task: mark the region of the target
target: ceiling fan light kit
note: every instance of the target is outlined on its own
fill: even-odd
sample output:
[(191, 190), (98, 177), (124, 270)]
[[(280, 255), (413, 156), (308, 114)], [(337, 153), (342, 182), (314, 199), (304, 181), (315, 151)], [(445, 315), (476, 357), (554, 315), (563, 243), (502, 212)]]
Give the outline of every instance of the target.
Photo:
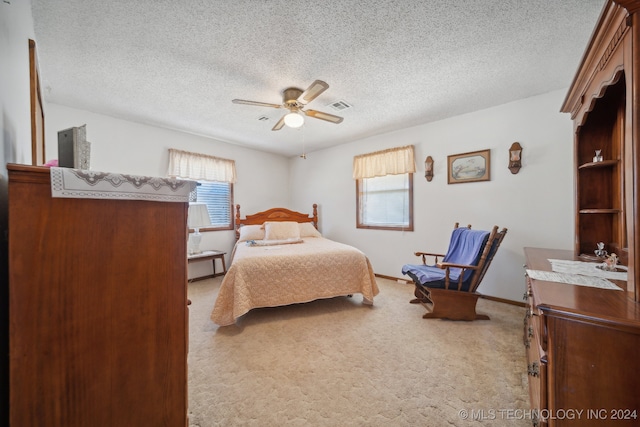
[(285, 125), (294, 128), (300, 128), (304, 123), (304, 115), (336, 124), (341, 123), (344, 119), (341, 117), (315, 110), (305, 110), (305, 106), (316, 98), (330, 86), (325, 82), (320, 80), (316, 80), (303, 92), (300, 88), (290, 87), (283, 91), (283, 101), (282, 105), (237, 99), (232, 100), (232, 103), (275, 108), (285, 108), (290, 111), (277, 122), (272, 129), (274, 131), (280, 130)]
[(293, 128), (297, 128), (301, 127), (304, 123), (304, 117), (300, 114), (298, 112), (294, 112), (292, 111), (284, 116), (284, 123), (289, 127)]

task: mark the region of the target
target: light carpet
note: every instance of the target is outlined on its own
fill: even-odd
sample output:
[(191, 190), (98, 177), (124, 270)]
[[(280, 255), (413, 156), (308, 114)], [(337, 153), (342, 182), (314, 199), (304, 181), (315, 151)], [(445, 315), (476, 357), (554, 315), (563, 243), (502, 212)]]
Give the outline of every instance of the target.
[(239, 426), (530, 426), (525, 350), (522, 341), (524, 308), (482, 299), (478, 302), (478, 312), (490, 314), (490, 321), (458, 322), (422, 318), (424, 307), (407, 303), (413, 296), (413, 286), (377, 278), (380, 291), (372, 306), (362, 305), (362, 296), (335, 298), (276, 308), (255, 309), (243, 316), (235, 326), (219, 327), (209, 319), (222, 277), (189, 283), (188, 294), (191, 301), (189, 319), (189, 427)]

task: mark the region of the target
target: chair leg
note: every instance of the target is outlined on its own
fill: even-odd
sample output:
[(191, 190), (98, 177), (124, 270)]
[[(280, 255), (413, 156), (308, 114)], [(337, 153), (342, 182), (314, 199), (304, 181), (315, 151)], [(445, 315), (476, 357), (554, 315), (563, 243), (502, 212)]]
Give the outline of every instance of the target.
[(476, 307), (477, 301), (480, 295), (475, 293), (438, 289), (430, 289), (430, 294), (433, 304), (431, 311), (422, 316), (425, 318), (437, 318), (453, 320), (463, 320), (467, 321), (480, 320), (489, 320), (489, 316), (476, 313)]
[(416, 298), (410, 300), (411, 305), (412, 304), (430, 304), (434, 303), (430, 299), (428, 291), (416, 286), (414, 293), (414, 294)]

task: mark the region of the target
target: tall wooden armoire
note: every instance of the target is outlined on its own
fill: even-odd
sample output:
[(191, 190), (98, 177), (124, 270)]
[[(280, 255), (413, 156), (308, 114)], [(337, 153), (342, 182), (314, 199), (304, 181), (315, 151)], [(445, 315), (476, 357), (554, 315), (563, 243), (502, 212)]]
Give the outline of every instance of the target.
[[(640, 0), (608, 0), (605, 4), (601, 15), (561, 110), (570, 114), (574, 124), (575, 190), (576, 215), (575, 254), (583, 259), (595, 261), (594, 252), (599, 242), (603, 242), (608, 253), (616, 253), (624, 264), (629, 266), (629, 277), (627, 291), (631, 299), (640, 303), (640, 205), (640, 145), (638, 141), (640, 131)], [(601, 158), (596, 160), (596, 152), (600, 153)]]
[(85, 427), (130, 426), (185, 426), (187, 422), (187, 337), (188, 319), (186, 282), (187, 202), (52, 197), (50, 169), (42, 167), (8, 165), (9, 179), (9, 255), (10, 421), (12, 427), (35, 426)]

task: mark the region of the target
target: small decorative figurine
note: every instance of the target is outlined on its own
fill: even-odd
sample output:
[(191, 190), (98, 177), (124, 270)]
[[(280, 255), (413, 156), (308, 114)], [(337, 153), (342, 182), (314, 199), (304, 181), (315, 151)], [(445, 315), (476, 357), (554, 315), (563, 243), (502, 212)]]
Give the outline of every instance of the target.
[(600, 149), (596, 150), (595, 149), (595, 154), (596, 154), (593, 159), (593, 162), (601, 162), (603, 161), (603, 157), (601, 153), (602, 150)]
[(616, 254), (612, 252), (605, 260), (605, 270), (610, 271), (616, 271), (616, 267), (618, 262), (618, 258)]
[(598, 244), (597, 242), (597, 248), (594, 252), (596, 256), (600, 258), (604, 258), (607, 257), (608, 253), (604, 248), (604, 246), (605, 246), (603, 242), (599, 242)]

